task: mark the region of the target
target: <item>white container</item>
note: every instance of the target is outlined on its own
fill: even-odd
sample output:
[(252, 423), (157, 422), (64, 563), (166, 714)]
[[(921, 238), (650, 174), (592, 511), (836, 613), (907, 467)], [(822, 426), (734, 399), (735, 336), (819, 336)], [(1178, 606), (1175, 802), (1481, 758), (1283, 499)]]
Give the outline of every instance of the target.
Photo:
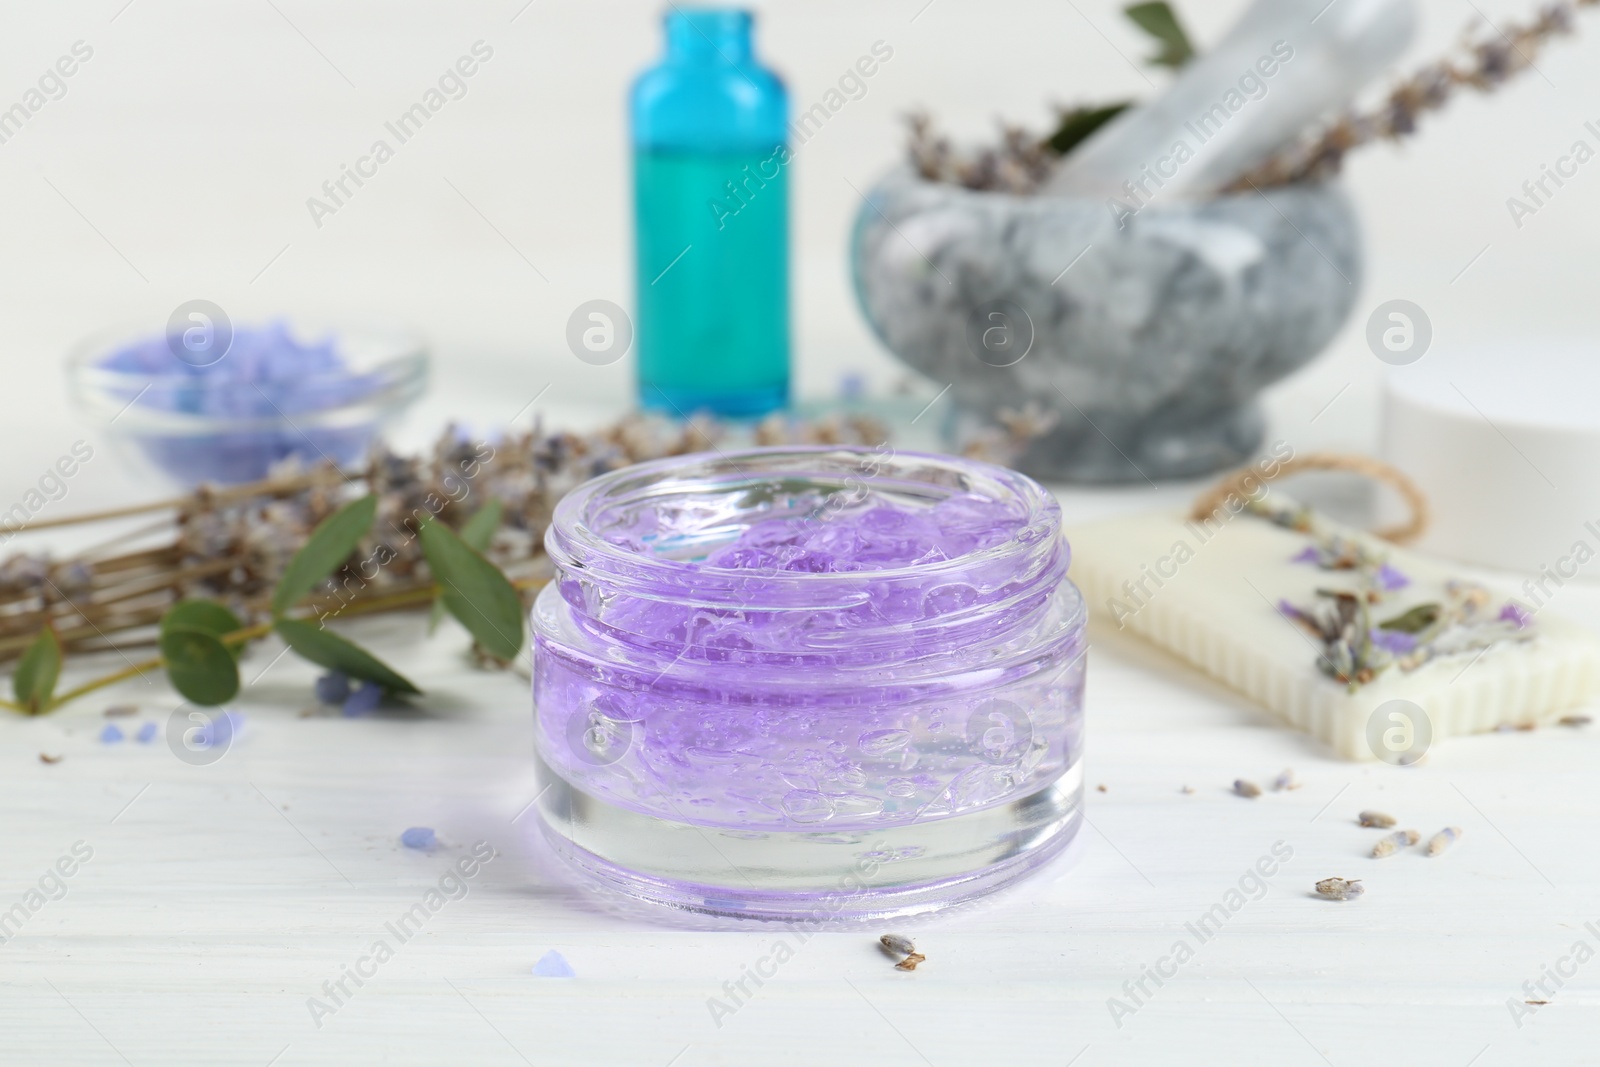
[(1536, 573), (1545, 567), (1562, 578), (1600, 576), (1600, 343), (1513, 339), (1448, 350), (1436, 348), (1416, 363), (1389, 369), (1383, 415), (1383, 455), (1416, 481), (1430, 501), (1433, 522), (1415, 547), (1459, 560), (1494, 567)]

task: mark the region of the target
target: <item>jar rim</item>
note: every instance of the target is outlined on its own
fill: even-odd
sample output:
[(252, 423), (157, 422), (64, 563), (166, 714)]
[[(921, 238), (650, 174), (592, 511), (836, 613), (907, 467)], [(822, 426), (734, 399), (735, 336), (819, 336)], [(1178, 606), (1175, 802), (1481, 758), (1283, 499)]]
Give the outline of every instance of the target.
[[(585, 569), (635, 571), (643, 567), (657, 574), (728, 579), (757, 576), (765, 581), (815, 590), (844, 582), (854, 585), (865, 579), (886, 583), (905, 578), (924, 580), (1007, 559), (1060, 539), (1061, 519), (1059, 504), (1051, 493), (1033, 479), (1005, 467), (970, 458), (913, 451), (881, 451), (859, 445), (781, 445), (681, 455), (634, 464), (592, 478), (564, 496), (556, 506), (546, 536), (546, 551), (557, 565), (576, 565)], [(1017, 529), (1007, 540), (939, 561), (861, 570), (813, 573), (712, 566), (702, 561), (682, 561), (639, 552), (614, 543), (594, 527), (594, 511), (603, 504), (617, 501), (624, 489), (655, 484), (693, 486), (696, 477), (720, 476), (722, 488), (739, 487), (743, 478), (752, 486), (779, 477), (822, 473), (844, 477), (864, 462), (897, 468), (902, 473), (896, 484), (912, 484), (915, 472), (939, 472), (952, 481), (943, 486), (953, 494), (972, 491), (973, 483), (1004, 492), (1003, 500), (1021, 505)], [(887, 477), (882, 473), (872, 473), (868, 480)], [(923, 480), (932, 489), (939, 482)], [(817, 469), (835, 463), (833, 470)]]

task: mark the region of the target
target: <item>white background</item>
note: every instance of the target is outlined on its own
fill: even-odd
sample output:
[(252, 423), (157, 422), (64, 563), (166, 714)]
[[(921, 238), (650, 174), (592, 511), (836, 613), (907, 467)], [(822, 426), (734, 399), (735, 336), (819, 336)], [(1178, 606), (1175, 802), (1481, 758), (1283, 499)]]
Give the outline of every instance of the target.
[[(1340, 763), (1251, 707), (1136, 644), (1105, 639), (1091, 669), (1091, 819), (1076, 859), (988, 905), (912, 929), (931, 959), (916, 976), (898, 975), (870, 950), (876, 929), (817, 938), (758, 1000), (719, 1031), (704, 1002), (762, 951), (763, 935), (681, 931), (610, 914), (541, 863), (513, 819), (533, 793), (523, 684), (462, 669), (457, 632), (404, 659), (437, 692), (423, 713), (375, 720), (298, 720), (312, 672), (288, 664), (245, 703), (254, 731), (221, 765), (196, 770), (153, 748), (99, 746), (96, 702), (43, 721), (0, 723), (0, 906), (8, 906), (78, 837), (97, 857), (0, 955), (0, 1060), (9, 1063), (334, 1063), (910, 1064), (1317, 1063), (1576, 1063), (1596, 1029), (1596, 971), (1586, 971), (1521, 1030), (1505, 1006), (1597, 918), (1591, 740), (1562, 730), (1456, 741), (1411, 775)], [(551, 413), (581, 419), (628, 402), (629, 368), (580, 365), (562, 341), (570, 310), (596, 296), (631, 305), (624, 90), (659, 48), (655, 3), (550, 1), (434, 4), (113, 1), (5, 7), (0, 16), (0, 106), (8, 106), (80, 38), (95, 55), (0, 151), (0, 444), (0, 503), (15, 500), (86, 429), (68, 409), (59, 364), (76, 338), (116, 322), (159, 326), (177, 303), (203, 296), (247, 319), (277, 312), (410, 321), (434, 339), (438, 385), (409, 430), (424, 437), (451, 414), (486, 429), (508, 418), (548, 382)], [(1360, 337), (1368, 309), (1401, 296), (1427, 309), (1441, 353), (1470, 338), (1585, 338), (1593, 332), (1600, 162), (1593, 163), (1518, 231), (1504, 203), (1600, 116), (1600, 16), (1494, 99), (1463, 98), (1402, 147), (1378, 146), (1353, 158), (1347, 180), (1367, 226), (1369, 273), (1350, 325), (1322, 361), (1272, 392), (1273, 430), (1301, 447), (1375, 448), (1378, 366)], [(924, 105), (960, 137), (986, 136), (997, 115), (1043, 126), (1049, 105), (1149, 93), (1135, 59), (1150, 47), (1106, 2), (1057, 0), (793, 1), (760, 5), (760, 48), (805, 108), (880, 38), (895, 56), (804, 151), (794, 173), (796, 349), (802, 391), (829, 394), (848, 368), (885, 387), (899, 374), (856, 315), (843, 256), (857, 194), (900, 155), (902, 113)], [(303, 1003), (474, 839), (502, 850), (474, 889), (320, 1032)], [(1298, 855), (1259, 904), (1120, 1031), (1104, 1006), (1279, 838)], [(495, 57), (339, 214), (316, 229), (304, 204), (480, 38)], [(1355, 810), (1386, 806), (1427, 832), (1453, 821), (1469, 833), (1446, 860), (1389, 860), (1381, 890), (1342, 908), (1304, 898), (1315, 877), (1365, 872)], [(1447, 43), (1480, 9), (1496, 20), (1524, 12), (1520, 3), (1427, 0), (1421, 58)], [(148, 497), (153, 491), (98, 460), (72, 482), (68, 510)], [(1252, 804), (1226, 794), (1226, 783), (1295, 764), (1307, 788)], [(1069, 512), (1177, 501), (1189, 490), (1065, 495)], [(1216, 38), (1234, 5), (1190, 2), (1181, 9), (1201, 43)], [(439, 828), (443, 855), (400, 852), (393, 836), (413, 823)], [(553, 946), (574, 962), (576, 983), (531, 979), (530, 964)], [(417, 637), (400, 622), (369, 624), (398, 642)], [(151, 718), (162, 699), (133, 687)]]
[[(441, 389), (425, 423), (451, 414), (492, 426), (553, 380), (552, 402), (628, 401), (630, 365), (593, 369), (573, 360), (562, 339), (569, 312), (598, 296), (632, 307), (629, 174), (623, 103), (629, 79), (660, 50), (655, 2), (341, 3), (112, 1), (93, 4), (7, 5), (0, 17), (0, 103), (10, 104), (80, 38), (96, 55), (0, 152), (0, 189), (7, 225), (0, 251), (0, 358), (7, 373), (0, 413), (15, 442), (0, 470), (0, 500), (12, 501), (72, 437), (58, 362), (74, 340), (100, 327), (138, 321), (155, 329), (182, 300), (210, 298), (243, 320), (284, 312), (345, 318), (402, 318), (434, 339)], [(848, 367), (887, 387), (900, 373), (865, 330), (849, 289), (844, 245), (862, 190), (901, 155), (904, 113), (924, 106), (960, 138), (988, 137), (998, 116), (1044, 128), (1052, 104), (1148, 95), (1165, 75), (1133, 65), (1152, 48), (1109, 4), (1094, 0), (905, 0), (760, 4), (759, 51), (786, 77), (796, 109), (814, 104), (877, 39), (895, 49), (861, 100), (850, 102), (806, 147), (793, 173), (797, 374), (803, 393), (831, 393)], [(1586, 169), (1518, 231), (1504, 203), (1600, 116), (1600, 28), (1581, 16), (1579, 37), (1558, 41), (1530, 72), (1492, 98), (1466, 94), (1403, 146), (1376, 145), (1353, 158), (1348, 181), (1366, 223), (1369, 274), (1348, 328), (1327, 357), (1279, 390), (1281, 405), (1313, 415), (1346, 383), (1350, 444), (1373, 432), (1376, 365), (1360, 338), (1367, 312), (1388, 298), (1412, 299), (1433, 318), (1437, 351), (1487, 333), (1527, 339), (1585, 334), (1596, 315), (1589, 269), (1600, 232), (1600, 163)], [(496, 50), (461, 101), (452, 101), (319, 231), (305, 204), (479, 38)], [(1500, 22), (1529, 8), (1512, 0), (1428, 0), (1422, 36), (1405, 65), (1433, 56), (1483, 11)], [(1226, 27), (1235, 5), (1199, 0), (1181, 6), (1202, 45)], [(105, 490), (109, 464), (81, 483)]]

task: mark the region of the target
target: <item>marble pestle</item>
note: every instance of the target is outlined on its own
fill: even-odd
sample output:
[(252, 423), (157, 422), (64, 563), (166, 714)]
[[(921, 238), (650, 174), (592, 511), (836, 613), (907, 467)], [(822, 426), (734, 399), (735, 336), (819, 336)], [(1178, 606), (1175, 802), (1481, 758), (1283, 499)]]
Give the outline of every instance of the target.
[(1255, 165), (1343, 105), (1391, 65), (1410, 42), (1417, 22), (1415, 0), (1255, 0), (1215, 48), (1186, 64), (1169, 87), (1153, 101), (1127, 111), (1095, 134), (1066, 159), (1043, 189), (1046, 194), (1115, 199), (1132, 214), (1152, 201), (1205, 196), (1228, 186)]

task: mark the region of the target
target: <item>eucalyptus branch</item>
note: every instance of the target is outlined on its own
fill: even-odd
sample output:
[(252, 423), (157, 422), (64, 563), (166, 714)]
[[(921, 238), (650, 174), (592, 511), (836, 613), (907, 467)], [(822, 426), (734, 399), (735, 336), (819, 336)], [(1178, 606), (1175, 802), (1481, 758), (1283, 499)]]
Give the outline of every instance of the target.
[[(725, 433), (709, 420), (682, 423), (652, 416), (633, 416), (588, 435), (521, 430), (489, 443), (473, 442), (448, 429), (428, 454), (405, 458), (378, 446), (362, 471), (289, 467), (260, 482), (225, 488), (203, 487), (186, 496), (33, 524), (29, 529), (114, 521), (167, 510), (171, 522), (139, 527), (135, 541), (166, 536), (156, 545), (106, 539), (91, 551), (61, 560), (22, 551), (0, 559), (0, 659), (15, 658), (10, 699), (0, 708), (39, 715), (134, 676), (161, 670), (184, 700), (211, 707), (232, 700), (241, 688), (236, 652), (249, 642), (276, 632), (298, 656), (386, 693), (419, 693), (413, 682), (326, 624), (345, 617), (430, 606), (436, 619), (450, 613), (471, 634), (481, 662), (505, 662), (517, 656), (525, 638), (527, 596), (548, 581), (541, 539), (559, 498), (594, 474), (644, 460), (700, 451)], [(771, 417), (752, 431), (760, 444), (874, 443), (885, 439), (885, 427), (863, 416), (840, 415), (807, 422)], [(159, 654), (56, 693), (66, 657), (135, 647), (154, 643)]]
[[(428, 606), (442, 594), (442, 586), (431, 583), (404, 591), (341, 605), (340, 617), (379, 613), (403, 608)], [(53, 698), (44, 711), (48, 713), (80, 697), (144, 673), (163, 670), (166, 664), (160, 656), (126, 667), (80, 685)], [(251, 641), (265, 636), (273, 630), (273, 623), (268, 622), (240, 629), (220, 636), (218, 641), (229, 647), (241, 646)], [(341, 602), (331, 599), (312, 603), (312, 610), (298, 617), (301, 621), (327, 621), (322, 609), (330, 608)], [(519, 578), (509, 584), (520, 593), (537, 591), (547, 583), (548, 578)], [(27, 709), (20, 704), (0, 699), (0, 708), (26, 713)]]

